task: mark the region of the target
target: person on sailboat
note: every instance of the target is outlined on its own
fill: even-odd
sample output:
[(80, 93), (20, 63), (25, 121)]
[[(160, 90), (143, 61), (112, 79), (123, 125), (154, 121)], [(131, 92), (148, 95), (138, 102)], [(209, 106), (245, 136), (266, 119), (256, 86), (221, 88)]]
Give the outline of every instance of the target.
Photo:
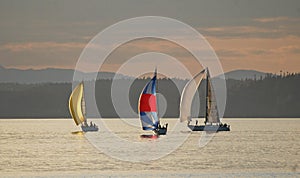
[(196, 120), (196, 125), (198, 125), (198, 120)]
[(86, 120), (85, 120), (83, 125), (86, 126), (88, 126), (88, 124)]

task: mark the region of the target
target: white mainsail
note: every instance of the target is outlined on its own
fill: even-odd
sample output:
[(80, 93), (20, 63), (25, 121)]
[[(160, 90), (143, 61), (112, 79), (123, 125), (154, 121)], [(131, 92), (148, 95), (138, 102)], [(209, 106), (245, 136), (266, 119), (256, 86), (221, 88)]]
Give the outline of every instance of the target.
[(220, 123), (220, 120), (217, 106), (217, 102), (215, 94), (212, 83), (209, 72), (207, 69), (206, 86), (206, 116), (205, 121), (206, 125), (208, 123), (212, 124), (215, 123)]
[(85, 121), (84, 111), (86, 106), (82, 107), (84, 104), (83, 95), (84, 91), (83, 87), (83, 83), (80, 83), (73, 91), (69, 99), (69, 109), (70, 113), (76, 124), (77, 125), (78, 125)]
[(193, 99), (194, 96), (199, 86), (205, 75), (205, 70), (206, 72), (206, 106), (205, 123), (207, 124), (220, 123), (219, 113), (218, 113), (216, 97), (214, 91), (208, 69), (205, 69), (193, 77), (186, 85), (183, 90), (181, 97), (180, 108), (180, 121), (182, 122), (191, 120), (191, 107)]
[(185, 86), (182, 93), (181, 97), (180, 106), (180, 121), (182, 122), (186, 121), (190, 121), (191, 117), (191, 107), (193, 99), (194, 96), (203, 78), (205, 73), (205, 69), (193, 77)]

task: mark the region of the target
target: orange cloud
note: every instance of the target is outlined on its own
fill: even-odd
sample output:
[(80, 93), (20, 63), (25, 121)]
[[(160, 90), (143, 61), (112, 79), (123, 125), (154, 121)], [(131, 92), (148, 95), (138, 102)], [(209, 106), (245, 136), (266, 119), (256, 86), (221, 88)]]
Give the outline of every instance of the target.
[(278, 30), (276, 29), (269, 29), (260, 27), (252, 26), (223, 26), (225, 27), (221, 27), (203, 28), (199, 28), (199, 31), (219, 33), (226, 35), (226, 34), (239, 33), (265, 33), (274, 32), (278, 32)]
[(64, 50), (69, 50), (81, 48), (83, 49), (84, 48), (86, 44), (82, 43), (69, 42), (67, 43), (48, 42), (47, 42), (29, 42), (25, 43), (11, 43), (0, 46), (0, 49), (7, 50), (14, 52), (30, 51), (46, 49), (54, 49), (59, 51)]
[(283, 17), (282, 17), (275, 17), (271, 18), (257, 18), (253, 19), (253, 21), (263, 23), (273, 22), (288, 21), (300, 21), (300, 18)]
[(226, 38), (209, 37), (208, 40), (216, 51), (223, 65), (225, 71), (233, 70), (238, 68), (241, 69), (253, 69), (271, 72), (277, 72), (281, 70), (284, 70), (292, 72), (299, 72), (300, 70), (299, 62), (300, 56), (300, 37), (292, 36), (285, 36), (287, 37), (275, 38), (234, 38)]
[[(300, 67), (297, 61), (300, 57), (300, 37), (294, 36), (285, 36), (276, 38), (242, 37), (226, 38), (209, 36), (207, 39), (217, 54), (220, 60), (223, 65), (224, 71), (228, 71), (238, 69), (253, 69), (271, 72), (276, 72), (283, 70), (294, 72), (300, 71)], [(199, 70), (199, 65), (190, 53), (183, 48), (171, 42), (163, 40), (155, 40), (143, 40), (131, 42), (121, 47), (110, 56), (107, 61), (107, 64), (116, 64), (121, 63), (130, 58), (138, 54), (151, 51), (160, 52), (173, 56), (190, 68), (192, 72)], [(201, 50), (201, 48), (197, 46), (193, 46), (194, 42), (190, 40), (190, 43), (193, 48)], [(118, 65), (114, 65), (115, 68)]]
[[(299, 62), (300, 56), (300, 37), (289, 35), (279, 36), (275, 38), (265, 38), (257, 36), (252, 37), (239, 35), (225, 38), (221, 36), (214, 35), (210, 35), (205, 37), (216, 52), (223, 66), (224, 71), (228, 71), (238, 69), (253, 69), (270, 72), (277, 72), (281, 70), (284, 70), (292, 72), (299, 72), (300, 70)], [(196, 72), (201, 67), (189, 52), (182, 47), (166, 40), (150, 39), (143, 39), (129, 42), (118, 48), (108, 57), (103, 68), (113, 71), (119, 67), (123, 62), (138, 54), (146, 52), (161, 52), (172, 56), (176, 58), (180, 61), (193, 72)], [(27, 43), (11, 43), (0, 46), (0, 49), (15, 52), (16, 56), (19, 55), (18, 52), (26, 52), (33, 53), (40, 50), (42, 54), (46, 50), (57, 51), (57, 53), (48, 53), (48, 61), (53, 63), (55, 67), (55, 59), (74, 61), (76, 62), (78, 55), (86, 45), (85, 43), (69, 42), (62, 43), (54, 42), (29, 42)], [(228, 32), (237, 31), (244, 33), (254, 33), (258, 32), (267, 33), (268, 30), (260, 27), (244, 26), (238, 27), (229, 27), (207, 28), (203, 29), (212, 32), (224, 34)], [(197, 46), (194, 40), (186, 39), (186, 43), (187, 41), (193, 49), (203, 50), (202, 46)]]

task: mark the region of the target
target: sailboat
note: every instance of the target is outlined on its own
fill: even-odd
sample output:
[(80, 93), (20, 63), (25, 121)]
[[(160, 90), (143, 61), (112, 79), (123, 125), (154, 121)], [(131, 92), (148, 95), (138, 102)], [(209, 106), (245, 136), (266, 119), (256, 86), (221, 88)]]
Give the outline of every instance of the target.
[[(216, 98), (211, 79), (210, 74), (208, 68), (206, 68), (196, 75), (187, 83), (183, 90), (182, 97), (181, 95), (180, 110), (180, 120), (181, 122), (188, 121), (188, 127), (193, 131), (230, 131), (230, 125), (224, 124), (222, 123), (220, 118), (219, 115)], [(191, 124), (192, 119), (191, 118), (191, 113), (190, 113), (193, 96), (195, 95), (196, 91), (199, 86), (205, 75), (206, 75), (206, 85), (205, 90), (206, 94), (205, 99), (206, 97), (205, 105), (206, 103), (205, 112), (205, 118), (204, 125), (198, 125), (198, 120), (196, 120), (196, 124), (194, 125)]]
[[(142, 128), (144, 130), (151, 130), (154, 132), (155, 136), (160, 135), (166, 135), (167, 131), (168, 124), (167, 122), (164, 126), (160, 125), (160, 121), (158, 117), (158, 111), (156, 93), (157, 70), (155, 69), (154, 75), (152, 79), (146, 84), (141, 94), (140, 93), (138, 109), (140, 117)], [(146, 135), (144, 135), (141, 136), (144, 137), (150, 137)]]
[(94, 125), (91, 121), (89, 126), (87, 120), (85, 116), (85, 112), (86, 108), (85, 109), (84, 90), (84, 86), (82, 81), (80, 84), (76, 86), (76, 87), (72, 92), (69, 99), (69, 111), (76, 125), (81, 125), (81, 127), (82, 131), (86, 132), (93, 131), (98, 131), (98, 127), (94, 122)]

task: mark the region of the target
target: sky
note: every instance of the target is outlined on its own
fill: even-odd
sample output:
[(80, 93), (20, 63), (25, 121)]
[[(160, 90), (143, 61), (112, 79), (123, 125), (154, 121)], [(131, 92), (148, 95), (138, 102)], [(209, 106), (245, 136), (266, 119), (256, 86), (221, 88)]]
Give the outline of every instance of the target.
[[(204, 36), (216, 53), (225, 72), (240, 69), (248, 69), (274, 73), (282, 71), (295, 72), (300, 72), (300, 0), (189, 0), (185, 1), (179, 0), (96, 0), (89, 0), (85, 1), (79, 0), (28, 0), (24, 1), (14, 0), (0, 0), (0, 65), (9, 68), (31, 69), (54, 68), (64, 68), (73, 69), (83, 49), (94, 36), (106, 28), (122, 20), (142, 16), (161, 16), (176, 19), (191, 26)], [(101, 70), (116, 71), (125, 60), (144, 52), (159, 52), (168, 54), (180, 59), (185, 65), (193, 71), (199, 71), (198, 66), (193, 64), (192, 56), (183, 48), (168, 41), (155, 39), (136, 40), (125, 44), (114, 51), (107, 59)]]

